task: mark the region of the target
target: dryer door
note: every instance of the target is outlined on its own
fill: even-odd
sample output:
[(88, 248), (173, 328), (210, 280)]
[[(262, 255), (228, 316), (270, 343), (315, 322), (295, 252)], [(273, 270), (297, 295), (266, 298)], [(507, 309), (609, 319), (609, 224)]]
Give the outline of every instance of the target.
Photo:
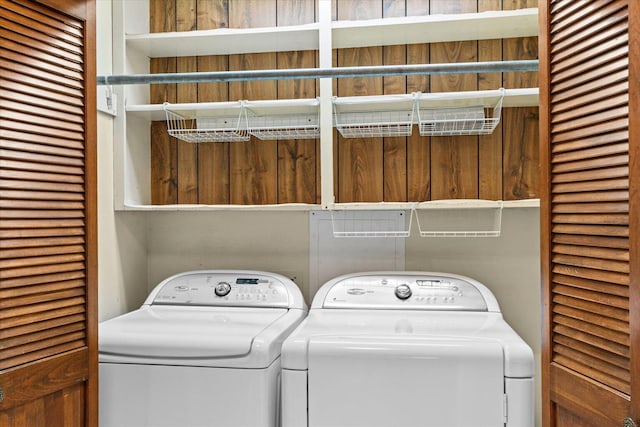
[(309, 427), (332, 426), (351, 427), (426, 426), (449, 427), (486, 427), (501, 426), (505, 424), (504, 396), (503, 349), (498, 342), (487, 340), (470, 340), (459, 338), (436, 338), (358, 337), (325, 337), (314, 337), (309, 344), (308, 396), (309, 400)]

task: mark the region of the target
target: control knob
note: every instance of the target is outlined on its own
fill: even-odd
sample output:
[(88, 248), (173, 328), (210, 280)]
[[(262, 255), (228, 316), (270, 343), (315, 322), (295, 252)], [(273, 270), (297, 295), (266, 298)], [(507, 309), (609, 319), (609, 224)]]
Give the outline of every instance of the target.
[(411, 288), (406, 284), (400, 284), (402, 285), (398, 285), (395, 289), (395, 293), (396, 297), (402, 300), (405, 300), (411, 297), (412, 293)]
[(222, 297), (228, 295), (231, 290), (231, 286), (229, 283), (225, 282), (220, 282), (215, 286), (214, 291), (216, 295)]

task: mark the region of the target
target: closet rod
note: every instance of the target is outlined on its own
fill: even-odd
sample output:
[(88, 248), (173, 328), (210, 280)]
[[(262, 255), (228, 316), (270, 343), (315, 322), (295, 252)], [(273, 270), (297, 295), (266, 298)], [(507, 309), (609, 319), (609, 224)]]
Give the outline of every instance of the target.
[(170, 73), (97, 76), (97, 85), (165, 84), (178, 83), (218, 82), (260, 80), (279, 80), (302, 79), (335, 78), (411, 75), (422, 74), (449, 74), (538, 71), (538, 60), (517, 60), (511, 61), (476, 62), (431, 64), (417, 64), (374, 66), (289, 69), (205, 72)]

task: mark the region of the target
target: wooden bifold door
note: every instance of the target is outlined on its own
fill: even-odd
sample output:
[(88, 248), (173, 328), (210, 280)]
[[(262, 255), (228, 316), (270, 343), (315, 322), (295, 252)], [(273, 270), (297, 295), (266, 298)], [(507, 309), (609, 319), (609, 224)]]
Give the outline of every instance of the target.
[(541, 0), (540, 5), (540, 123), (542, 180), (541, 199), (541, 248), (543, 291), (543, 425), (550, 427), (605, 427), (632, 426), (640, 421), (640, 314), (640, 103), (640, 2), (633, 0)]
[(95, 7), (92, 0), (0, 0), (0, 427), (26, 427), (55, 426), (66, 427), (97, 426), (97, 348), (96, 153), (95, 64)]

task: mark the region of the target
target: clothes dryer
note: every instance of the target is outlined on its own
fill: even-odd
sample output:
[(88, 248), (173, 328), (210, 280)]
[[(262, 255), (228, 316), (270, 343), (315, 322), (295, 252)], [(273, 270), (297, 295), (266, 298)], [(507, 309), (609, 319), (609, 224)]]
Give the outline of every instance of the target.
[(470, 278), (451, 274), (419, 272), (377, 272), (345, 275), (327, 282), (315, 296), (308, 316), (284, 342), (282, 355), (283, 427), (529, 427), (534, 426), (534, 367), (532, 350), (504, 320), (495, 297), (484, 285)]
[(239, 427), (274, 427), (278, 425), (280, 369), (280, 355), (282, 342), (304, 317), (307, 309), (299, 289), (291, 280), (277, 274), (255, 271), (204, 270), (181, 273), (164, 280), (150, 294), (140, 309), (99, 324), (100, 427), (201, 427), (210, 426)]

